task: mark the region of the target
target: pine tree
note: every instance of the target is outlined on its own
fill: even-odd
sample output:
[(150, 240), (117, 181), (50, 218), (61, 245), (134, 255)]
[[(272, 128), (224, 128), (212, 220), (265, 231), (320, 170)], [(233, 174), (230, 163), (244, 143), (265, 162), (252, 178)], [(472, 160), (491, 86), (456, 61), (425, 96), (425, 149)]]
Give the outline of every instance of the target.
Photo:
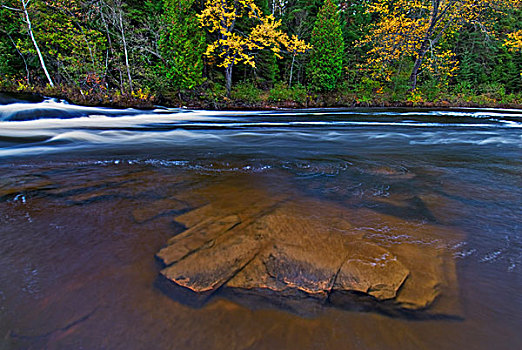
[(344, 42), (342, 33), (338, 6), (335, 0), (325, 0), (325, 1), (318, 14), (312, 33), (311, 43), (313, 47), (310, 60), (308, 67), (308, 74), (310, 82), (314, 88), (325, 91), (334, 89), (340, 79), (342, 74), (344, 47)]
[(202, 83), (203, 79), (203, 61), (202, 57), (205, 50), (205, 37), (195, 13), (191, 8), (195, 0), (165, 0), (165, 10), (163, 20), (164, 24), (159, 44), (161, 54), (164, 60), (163, 70), (171, 86), (178, 90), (191, 89)]

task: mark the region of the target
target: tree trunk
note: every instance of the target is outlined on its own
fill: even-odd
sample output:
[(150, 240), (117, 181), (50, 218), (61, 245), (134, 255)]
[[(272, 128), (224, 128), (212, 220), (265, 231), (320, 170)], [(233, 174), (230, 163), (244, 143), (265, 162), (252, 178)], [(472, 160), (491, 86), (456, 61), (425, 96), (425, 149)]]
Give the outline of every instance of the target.
[(227, 97), (230, 97), (232, 84), (232, 74), (233, 66), (234, 65), (230, 64), (226, 67), (225, 71), (226, 77), (226, 85)]
[(133, 92), (133, 86), (130, 69), (128, 53), (127, 46), (123, 24), (122, 17), (122, 12), (120, 7), (119, 12), (119, 19), (122, 38), (124, 48), (125, 60), (126, 67), (129, 83), (130, 91)]
[(412, 91), (416, 89), (417, 81), (417, 77), (425, 55), (428, 49), (429, 41), (425, 40), (422, 44), (414, 64), (409, 80), (411, 86), (410, 89)]
[(290, 89), (292, 85), (293, 71), (295, 60), (295, 52), (292, 58), (290, 73), (289, 82), (289, 87)]
[(43, 57), (35, 38), (33, 33), (32, 26), (27, 8), (26, 6), (28, 2), (22, 1), (24, 14), (25, 14), (26, 22), (28, 27), (28, 31), (30, 35), (31, 39), (36, 50), (43, 70), (46, 76), (51, 87), (54, 87), (54, 84), (50, 76), (48, 71)]
[[(411, 86), (410, 90), (412, 91), (416, 89), (417, 81), (417, 77), (425, 55), (427, 52), (430, 45), (430, 38), (434, 32), (437, 24), (440, 20), (439, 14), (439, 10), (441, 2), (440, 0), (432, 0), (431, 3), (432, 7), (431, 14), (430, 25), (424, 37), (424, 39), (420, 48), (416, 59), (409, 79)], [(437, 39), (431, 41), (431, 45), (435, 45)]]

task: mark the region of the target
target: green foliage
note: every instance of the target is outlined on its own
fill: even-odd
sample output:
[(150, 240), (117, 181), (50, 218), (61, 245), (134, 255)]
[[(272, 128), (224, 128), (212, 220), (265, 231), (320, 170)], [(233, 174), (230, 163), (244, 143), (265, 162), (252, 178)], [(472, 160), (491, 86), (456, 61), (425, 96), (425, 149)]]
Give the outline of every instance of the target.
[(160, 52), (163, 59), (160, 70), (164, 75), (171, 87), (178, 90), (191, 89), (199, 85), (203, 82), (203, 61), (202, 56), (205, 49), (205, 37), (197, 19), (196, 14), (192, 7), (194, 0), (165, 0), (165, 6), (159, 43)]
[[(52, 76), (59, 82), (64, 82), (68, 85), (76, 85), (80, 86), (85, 82), (89, 75), (99, 76), (103, 69), (103, 54), (106, 47), (106, 38), (94, 27), (88, 28), (90, 18), (82, 12), (87, 9), (79, 0), (72, 0), (67, 2), (56, 1), (40, 2), (34, 2), (30, 10), (31, 19), (36, 40), (39, 44), (49, 68), (53, 70)], [(35, 60), (36, 52), (33, 44), (28, 40), (20, 40), (16, 43), (21, 53)]]
[(389, 84), (387, 87), (388, 92), (391, 97), (391, 101), (398, 102), (406, 100), (408, 96), (408, 92), (410, 88), (409, 75), (413, 62), (401, 62), (398, 66), (402, 69), (397, 69), (397, 73), (392, 76)]
[(14, 48), (14, 45), (10, 44), (8, 40), (0, 40), (0, 76), (7, 75), (12, 75), (17, 73), (16, 67), (15, 67), (14, 63), (18, 61), (18, 57), (16, 56), (16, 52)]
[(290, 87), (284, 83), (277, 83), (269, 92), (269, 100), (277, 102), (286, 101), (292, 101), (297, 102), (303, 104), (306, 102), (307, 94), (306, 89), (300, 84)]
[(325, 0), (325, 1), (318, 14), (312, 34), (311, 43), (313, 47), (308, 68), (308, 73), (309, 79), (313, 87), (319, 90), (331, 90), (335, 88), (341, 77), (343, 66), (344, 44), (341, 28), (338, 6), (334, 0)]
[(344, 69), (346, 73), (344, 77), (352, 86), (364, 76), (369, 73), (357, 68), (362, 66), (366, 59), (366, 52), (370, 49), (366, 46), (362, 46), (356, 45), (360, 40), (366, 36), (369, 30), (371, 22), (371, 15), (367, 10), (368, 0), (355, 0), (348, 2), (343, 2), (341, 16), (341, 21), (345, 50), (343, 60)]
[(431, 79), (426, 81), (418, 88), (418, 89), (421, 94), (421, 96), (423, 96), (425, 100), (430, 101), (437, 101), (439, 97), (439, 96), (443, 95), (444, 91), (444, 86), (440, 84), (439, 83), (437, 79)]
[(458, 50), (458, 57), (460, 61), (459, 68), (456, 79), (456, 84), (465, 83), (475, 87), (492, 83), (496, 83), (503, 84), (507, 91), (513, 92), (522, 90), (522, 76), (519, 75), (522, 70), (522, 60), (521, 55), (508, 51), (500, 42), (489, 40), (484, 40), (481, 33), (475, 30), (471, 30), (460, 34), (456, 43)]
[(16, 50), (16, 41), (19, 35), (19, 29), (21, 25), (19, 16), (14, 15), (12, 12), (4, 8), (0, 8), (0, 76), (3, 76), (4, 78), (22, 73), (24, 70), (24, 65), (23, 60)]
[(497, 99), (499, 100), (503, 99), (506, 95), (506, 91), (504, 85), (500, 83), (494, 82), (492, 83), (487, 83), (482, 85), (477, 88), (478, 92), (483, 94), (491, 98)]
[(253, 83), (249, 82), (243, 82), (235, 85), (231, 92), (231, 98), (235, 100), (239, 100), (251, 103), (259, 102), (261, 99), (261, 92)]
[[(286, 3), (283, 11), (275, 11), (281, 18), (283, 25), (284, 31), (292, 35), (296, 35), (308, 42), (310, 41), (317, 14), (324, 0), (293, 0)], [(287, 55), (284, 60), (279, 62), (281, 74), (280, 80), (289, 81), (292, 74), (292, 84), (296, 82), (303, 84), (306, 82), (306, 68), (309, 61), (309, 55), (305, 55), (297, 56)]]
[(370, 101), (372, 97), (380, 86), (380, 82), (373, 79), (369, 76), (363, 76), (359, 83), (356, 85), (355, 90), (357, 94), (357, 100), (360, 102), (366, 102)]
[(452, 91), (458, 94), (469, 94), (473, 93), (473, 86), (469, 81), (463, 80), (465, 81), (461, 81), (454, 86)]
[(457, 47), (457, 56), (460, 62), (459, 69), (457, 75), (458, 80), (467, 82), (475, 86), (485, 83), (489, 78), (491, 74), (491, 70), (494, 63), (495, 53), (499, 48), (490, 40), (484, 40), (483, 34), (477, 29), (470, 27), (461, 31), (457, 36), (455, 44)]

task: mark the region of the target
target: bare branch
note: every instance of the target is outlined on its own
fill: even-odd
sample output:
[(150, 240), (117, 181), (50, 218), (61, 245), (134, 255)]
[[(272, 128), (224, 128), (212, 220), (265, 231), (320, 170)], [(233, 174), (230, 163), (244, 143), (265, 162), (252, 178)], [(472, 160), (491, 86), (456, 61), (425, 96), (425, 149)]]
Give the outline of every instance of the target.
[(1, 6), (1, 7), (9, 10), (19, 12), (23, 12), (23, 10), (21, 9), (14, 8), (4, 5)]

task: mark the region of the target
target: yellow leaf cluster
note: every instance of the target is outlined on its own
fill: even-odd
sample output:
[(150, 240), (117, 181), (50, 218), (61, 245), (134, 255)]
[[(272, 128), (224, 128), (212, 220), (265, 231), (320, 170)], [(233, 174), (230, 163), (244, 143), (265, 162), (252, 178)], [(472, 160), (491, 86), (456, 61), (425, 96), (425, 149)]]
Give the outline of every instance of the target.
[(456, 57), (456, 56), (451, 50), (447, 50), (441, 51), (437, 50), (426, 60), (425, 67), (432, 75), (437, 76), (441, 78), (440, 80), (444, 85), (448, 85), (448, 78), (455, 76), (456, 73), (459, 67), (459, 62)]
[(522, 51), (522, 30), (518, 30), (518, 31), (511, 33), (507, 34), (507, 38), (504, 43), (504, 47), (505, 45), (509, 50), (514, 52), (518, 51)]
[[(273, 15), (264, 16), (253, 0), (207, 0), (204, 10), (198, 16), (201, 27), (207, 27), (210, 33), (219, 33), (218, 38), (208, 46), (205, 55), (218, 58), (220, 62), (217, 66), (224, 67), (230, 67), (238, 63), (243, 63), (255, 68), (254, 51), (266, 49), (271, 50), (277, 58), (282, 58), (281, 53), (284, 49), (294, 55), (306, 52), (312, 47), (296, 36), (290, 37), (279, 29), (281, 25), (281, 20), (276, 20)], [(259, 23), (253, 27), (249, 33), (238, 33), (235, 29), (236, 20), (245, 16), (255, 20)]]
[(424, 99), (422, 95), (422, 92), (418, 90), (413, 90), (415, 91), (411, 91), (409, 97), (408, 95), (407, 101), (411, 102), (414, 105), (424, 102)]

